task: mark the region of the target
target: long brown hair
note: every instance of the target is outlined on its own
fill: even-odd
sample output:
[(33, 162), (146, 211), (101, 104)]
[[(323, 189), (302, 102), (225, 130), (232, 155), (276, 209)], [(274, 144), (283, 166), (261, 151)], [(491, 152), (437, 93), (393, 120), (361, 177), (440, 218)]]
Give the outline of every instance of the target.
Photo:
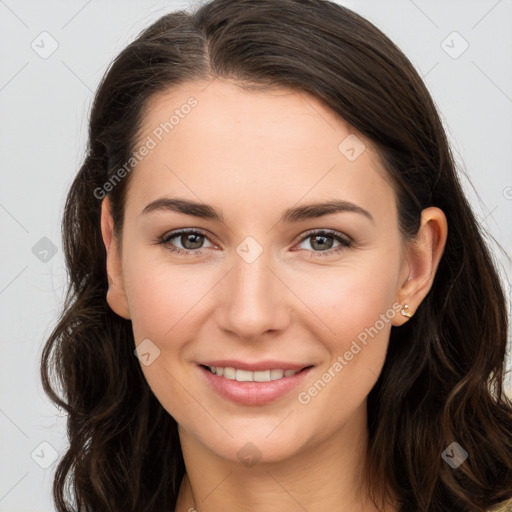
[[(375, 144), (396, 192), (402, 238), (412, 241), (417, 233), (422, 209), (434, 205), (445, 211), (449, 227), (448, 239), (432, 288), (409, 323), (391, 330), (388, 355), (382, 372), (368, 399), (369, 440), (366, 471), (376, 504), (397, 496), (402, 511), (482, 511), (512, 498), (512, 404), (502, 391), (507, 335), (507, 309), (503, 289), (482, 232), (463, 193), (442, 124), (428, 91), (408, 59), (380, 30), (350, 10), (325, 0), (214, 0), (192, 10), (168, 13), (140, 34), (112, 63), (97, 91), (91, 113), (87, 154), (68, 194), (63, 219), (63, 242), (70, 283), (61, 318), (44, 347), (41, 366), (43, 387), (54, 402), (67, 411), (70, 446), (57, 467), (54, 483), (56, 510), (160, 512), (173, 509), (185, 469), (175, 420), (165, 411), (150, 390), (135, 356), (131, 323), (115, 314), (106, 303), (107, 283), (105, 252), (100, 230), (100, 190), (131, 157), (148, 101), (155, 95), (184, 82), (226, 77), (249, 88), (280, 86), (314, 94)], [(117, 235), (121, 232), (128, 174), (109, 193)], [(454, 441), (468, 452), (467, 461), (453, 470), (440, 455)]]

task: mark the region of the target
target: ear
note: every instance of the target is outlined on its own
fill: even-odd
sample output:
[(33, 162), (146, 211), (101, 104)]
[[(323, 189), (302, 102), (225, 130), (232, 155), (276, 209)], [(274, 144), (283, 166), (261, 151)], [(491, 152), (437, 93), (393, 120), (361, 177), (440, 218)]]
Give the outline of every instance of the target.
[[(408, 243), (404, 252), (404, 262), (402, 266), (401, 278), (396, 300), (401, 306), (403, 311), (406, 304), (408, 305), (407, 312), (413, 315), (431, 288), (434, 280), (435, 275), (445, 247), (448, 229), (446, 218), (442, 210), (436, 207), (430, 207), (423, 210), (421, 216), (421, 224), (417, 236), (413, 241)], [(409, 318), (399, 313), (393, 318), (392, 325), (398, 326), (404, 324)]]
[(114, 224), (111, 214), (111, 207), (109, 198), (105, 197), (102, 202), (101, 207), (101, 229), (103, 241), (106, 249), (106, 267), (108, 282), (107, 302), (113, 311), (123, 318), (130, 319), (128, 304), (125, 292), (121, 258), (118, 242), (113, 230)]

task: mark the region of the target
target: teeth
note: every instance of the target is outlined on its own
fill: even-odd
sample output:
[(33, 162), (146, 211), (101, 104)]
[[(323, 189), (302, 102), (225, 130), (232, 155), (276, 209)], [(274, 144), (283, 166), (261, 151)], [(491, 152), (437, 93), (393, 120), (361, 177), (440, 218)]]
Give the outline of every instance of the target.
[(261, 371), (253, 371), (255, 372), (229, 367), (215, 367), (209, 366), (210, 371), (214, 374), (232, 380), (236, 380), (240, 382), (267, 382), (273, 380), (277, 380), (295, 375), (299, 370), (291, 370), (273, 369)]
[(271, 380), (270, 375), (270, 370), (265, 370), (267, 371), (257, 371), (253, 372), (253, 380), (257, 382), (266, 382)]
[(239, 369), (237, 369), (236, 372), (235, 376), (235, 380), (242, 382), (253, 381), (253, 372)]
[(271, 369), (273, 370), (270, 370), (270, 379), (273, 380), (277, 380), (283, 378), (284, 374), (284, 370), (275, 369)]
[(225, 367), (224, 370), (223, 376), (228, 379), (233, 380), (237, 379), (236, 378), (236, 371), (234, 368), (230, 367)]

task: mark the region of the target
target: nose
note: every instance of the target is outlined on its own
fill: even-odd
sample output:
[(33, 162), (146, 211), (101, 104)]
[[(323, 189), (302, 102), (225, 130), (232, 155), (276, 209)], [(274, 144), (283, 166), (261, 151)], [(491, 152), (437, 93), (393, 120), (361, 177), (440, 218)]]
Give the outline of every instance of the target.
[(255, 340), (265, 334), (272, 333), (276, 334), (285, 330), (290, 323), (290, 309), (287, 301), (291, 293), (277, 275), (277, 272), (269, 267), (269, 262), (264, 253), (254, 262), (248, 263), (241, 258), (236, 257), (233, 267), (221, 284), (219, 305), (216, 309), (216, 317), (219, 328), (245, 340)]

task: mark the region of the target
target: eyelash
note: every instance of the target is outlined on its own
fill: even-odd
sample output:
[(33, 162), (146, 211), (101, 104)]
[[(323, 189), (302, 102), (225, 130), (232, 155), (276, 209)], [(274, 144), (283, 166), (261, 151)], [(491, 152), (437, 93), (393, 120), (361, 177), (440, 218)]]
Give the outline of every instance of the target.
[[(335, 231), (327, 229), (312, 230), (305, 233), (297, 243), (300, 244), (309, 238), (316, 236), (325, 236), (332, 237), (341, 244), (337, 247), (324, 251), (315, 251), (304, 249), (299, 250), (306, 250), (310, 255), (309, 257), (333, 255), (351, 247), (354, 243), (350, 238)], [(185, 250), (170, 244), (170, 240), (179, 236), (189, 234), (196, 234), (204, 237), (212, 243), (208, 236), (200, 230), (194, 228), (192, 229), (185, 229), (173, 231), (164, 235), (157, 240), (157, 243), (164, 246), (166, 250), (179, 255), (198, 257), (205, 253), (201, 249), (194, 250)]]

